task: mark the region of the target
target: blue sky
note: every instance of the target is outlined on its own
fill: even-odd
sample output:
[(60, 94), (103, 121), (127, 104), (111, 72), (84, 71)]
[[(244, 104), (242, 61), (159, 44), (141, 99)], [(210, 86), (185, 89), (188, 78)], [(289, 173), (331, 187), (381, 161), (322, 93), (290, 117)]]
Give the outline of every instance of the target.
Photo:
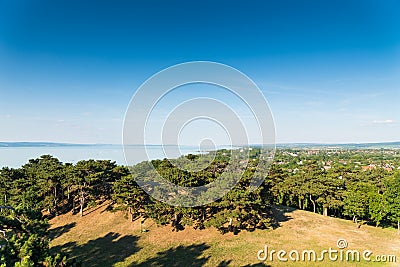
[(121, 143), (122, 125), (125, 111), (134, 92), (151, 75), (171, 65), (194, 60), (206, 60), (224, 63), (242, 71), (258, 84), (268, 101), (275, 118), (278, 142), (375, 142), (400, 140), (400, 19), (398, 12), (400, 5), (397, 1), (157, 1), (17, 1), (0, 0), (0, 141), (46, 141), (80, 143)]

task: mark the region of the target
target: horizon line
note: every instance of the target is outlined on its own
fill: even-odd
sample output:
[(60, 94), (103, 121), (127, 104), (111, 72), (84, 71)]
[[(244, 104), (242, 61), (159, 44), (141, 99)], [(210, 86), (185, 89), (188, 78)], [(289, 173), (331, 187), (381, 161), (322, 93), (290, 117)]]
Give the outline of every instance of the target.
[[(400, 139), (399, 141), (376, 141), (358, 142), (352, 141), (354, 142), (278, 142), (272, 145), (332, 145), (350, 145), (387, 144), (400, 143)], [(0, 144), (27, 144), (60, 145), (66, 145), (87, 146), (106, 145), (121, 146), (125, 145), (121, 143), (75, 143), (65, 142), (43, 141), (0, 141)], [(239, 144), (235, 145), (231, 144), (219, 144), (215, 146), (250, 146), (271, 145), (269, 144), (251, 143), (253, 144)], [(199, 145), (191, 144), (146, 144), (144, 145), (153, 146), (197, 146)], [(143, 146), (144, 144), (131, 144), (127, 144), (127, 146)]]

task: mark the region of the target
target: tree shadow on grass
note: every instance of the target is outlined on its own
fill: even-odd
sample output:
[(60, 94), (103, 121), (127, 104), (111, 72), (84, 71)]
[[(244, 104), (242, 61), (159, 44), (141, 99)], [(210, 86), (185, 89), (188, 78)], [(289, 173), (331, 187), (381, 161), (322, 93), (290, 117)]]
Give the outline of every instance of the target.
[(116, 263), (121, 262), (141, 249), (137, 245), (138, 237), (129, 235), (121, 237), (120, 234), (111, 232), (103, 237), (98, 238), (94, 240), (90, 240), (88, 243), (80, 245), (75, 242), (70, 242), (60, 246), (52, 247), (53, 252), (64, 252), (70, 255), (70, 258), (82, 263), (82, 266), (111, 266)]
[[(206, 257), (202, 255), (204, 251), (210, 248), (210, 246), (203, 243), (201, 244), (192, 245), (186, 246), (180, 246), (173, 248), (167, 250), (162, 252), (158, 252), (157, 255), (140, 263), (133, 263), (128, 266), (131, 267), (135, 267), (133, 266), (144, 267), (152, 266), (157, 267), (176, 267), (187, 266), (200, 267), (205, 265), (210, 258), (210, 256)], [(224, 260), (214, 266), (221, 267), (236, 266), (231, 264), (233, 262), (230, 260)], [(250, 267), (264, 267), (269, 266), (262, 263), (258, 263), (254, 264), (244, 265)]]
[[(232, 265), (231, 264), (232, 260), (227, 260), (229, 261), (223, 261), (218, 264), (217, 267), (223, 267), (234, 266)], [(267, 267), (271, 265), (266, 265), (262, 263), (255, 263), (257, 264), (253, 264), (243, 265), (243, 267)]]
[(219, 267), (228, 267), (229, 265), (232, 261), (230, 260), (225, 261), (227, 260), (225, 260), (221, 262), (216, 266)]
[(295, 208), (279, 205), (275, 205), (273, 206), (272, 207), (273, 221), (272, 225), (273, 229), (275, 229), (279, 227), (281, 227), (281, 223), (284, 222), (291, 220), (292, 218), (291, 216), (286, 213), (290, 213), (296, 210)]
[[(257, 263), (253, 264), (241, 265), (244, 267), (268, 267), (271, 265), (267, 265), (263, 263)], [(227, 260), (229, 261), (222, 261), (216, 266), (219, 267), (224, 267), (233, 266), (235, 265), (231, 265), (232, 260)]]
[(47, 232), (49, 232), (48, 236), (50, 239), (54, 239), (61, 236), (62, 235), (68, 232), (74, 227), (77, 225), (75, 224), (77, 223), (74, 222), (61, 226), (51, 229)]
[[(122, 262), (129, 257), (140, 250), (137, 244), (139, 237), (135, 236), (125, 236), (121, 237), (119, 234), (111, 232), (102, 237), (92, 240), (85, 244), (79, 245), (75, 242), (70, 242), (60, 246), (53, 247), (52, 252), (63, 252), (68, 254), (70, 260), (74, 260), (83, 266), (112, 266), (117, 263)], [(186, 246), (181, 245), (158, 253), (153, 257), (139, 263), (131, 263), (129, 267), (139, 266), (140, 267), (152, 266), (163, 267), (200, 266), (204, 266), (210, 258), (210, 256), (203, 256), (204, 251), (211, 247), (203, 243)], [(233, 266), (230, 260), (224, 260), (215, 266), (222, 267)], [(269, 266), (262, 263), (255, 263), (257, 264), (244, 265), (248, 267), (262, 267)]]
[(202, 256), (204, 251), (211, 247), (203, 243), (201, 244), (192, 245), (186, 246), (180, 246), (166, 250), (167, 251), (158, 252), (156, 256), (145, 261), (141, 263), (132, 263), (129, 267), (138, 266), (142, 267), (149, 266), (166, 266), (170, 267), (193, 266), (203, 266), (208, 261), (210, 257), (206, 257)]
[(242, 267), (269, 267), (272, 265), (267, 265), (263, 263), (258, 263), (254, 264), (245, 265)]
[[(95, 204), (97, 205), (91, 208), (86, 208), (84, 211), (83, 216), (86, 216), (104, 207), (105, 206), (111, 205), (106, 201), (102, 200)], [(101, 211), (100, 213), (102, 213)]]

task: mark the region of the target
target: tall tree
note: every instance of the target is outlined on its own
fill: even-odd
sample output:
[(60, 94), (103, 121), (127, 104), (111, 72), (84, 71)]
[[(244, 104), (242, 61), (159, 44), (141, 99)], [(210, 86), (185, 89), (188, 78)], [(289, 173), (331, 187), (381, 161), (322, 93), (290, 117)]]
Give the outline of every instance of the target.
[(349, 187), (344, 194), (344, 215), (353, 217), (353, 221), (356, 223), (356, 227), (360, 226), (358, 222), (359, 219), (365, 219), (368, 214), (369, 210), (368, 211), (369, 198), (371, 194), (375, 188), (371, 185), (367, 183), (362, 182), (358, 182)]
[(392, 221), (397, 223), (398, 232), (400, 235), (400, 172), (396, 172), (395, 174), (385, 180), (386, 186), (386, 191), (384, 194), (384, 198), (386, 209), (388, 216)]
[(84, 160), (78, 162), (75, 166), (75, 170), (73, 178), (73, 182), (77, 193), (77, 198), (79, 202), (80, 210), (80, 215), (83, 216), (83, 211), (85, 206), (89, 203), (95, 205), (95, 200), (103, 198), (109, 198), (111, 192), (112, 184), (119, 176), (118, 172), (114, 172), (114, 170), (117, 166), (114, 162), (107, 160)]
[(53, 157), (49, 155), (44, 155), (39, 158), (30, 160), (29, 163), (25, 164), (22, 168), (25, 172), (29, 180), (33, 182), (37, 185), (38, 193), (41, 200), (42, 198), (42, 208), (46, 208), (50, 213), (57, 213), (59, 200), (63, 197), (63, 190), (60, 186), (63, 184), (64, 176), (64, 166), (58, 159)]

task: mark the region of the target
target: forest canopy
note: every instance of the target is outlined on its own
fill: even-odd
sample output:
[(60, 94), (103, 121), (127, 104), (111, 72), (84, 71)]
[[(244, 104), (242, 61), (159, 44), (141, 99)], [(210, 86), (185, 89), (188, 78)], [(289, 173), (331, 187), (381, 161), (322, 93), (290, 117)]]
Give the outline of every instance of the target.
[[(213, 227), (219, 229), (221, 233), (272, 228), (277, 225), (272, 211), (272, 205), (284, 205), (325, 215), (353, 220), (358, 228), (365, 223), (377, 226), (400, 226), (400, 150), (388, 149), (384, 150), (306, 149), (281, 149), (277, 151), (269, 172), (263, 179), (261, 186), (253, 191), (249, 190), (250, 182), (258, 166), (259, 148), (246, 148), (249, 158), (232, 167), (230, 150), (218, 150), (211, 159), (206, 155), (189, 155), (173, 160), (166, 159), (140, 163), (132, 167), (120, 166), (109, 160), (83, 160), (74, 164), (61, 162), (51, 155), (44, 155), (16, 169), (5, 167), (0, 170), (0, 249), (1, 253), (0, 266), (7, 266), (27, 261), (35, 265), (58, 266), (67, 259), (61, 255), (51, 255), (48, 249), (47, 226), (47, 219), (69, 212), (81, 216), (85, 216), (85, 211), (106, 201), (110, 203), (110, 210), (124, 210), (131, 221), (151, 218), (160, 225), (170, 224), (173, 231), (179, 231), (187, 227), (198, 229)], [(226, 195), (214, 202), (196, 207), (177, 207), (166, 204), (148, 195), (136, 182), (137, 177), (152, 177), (157, 173), (172, 183), (181, 186), (190, 187), (206, 185), (214, 181), (226, 173), (227, 167), (242, 171), (241, 179)], [(209, 162), (206, 167), (190, 171), (192, 164), (201, 159)]]

